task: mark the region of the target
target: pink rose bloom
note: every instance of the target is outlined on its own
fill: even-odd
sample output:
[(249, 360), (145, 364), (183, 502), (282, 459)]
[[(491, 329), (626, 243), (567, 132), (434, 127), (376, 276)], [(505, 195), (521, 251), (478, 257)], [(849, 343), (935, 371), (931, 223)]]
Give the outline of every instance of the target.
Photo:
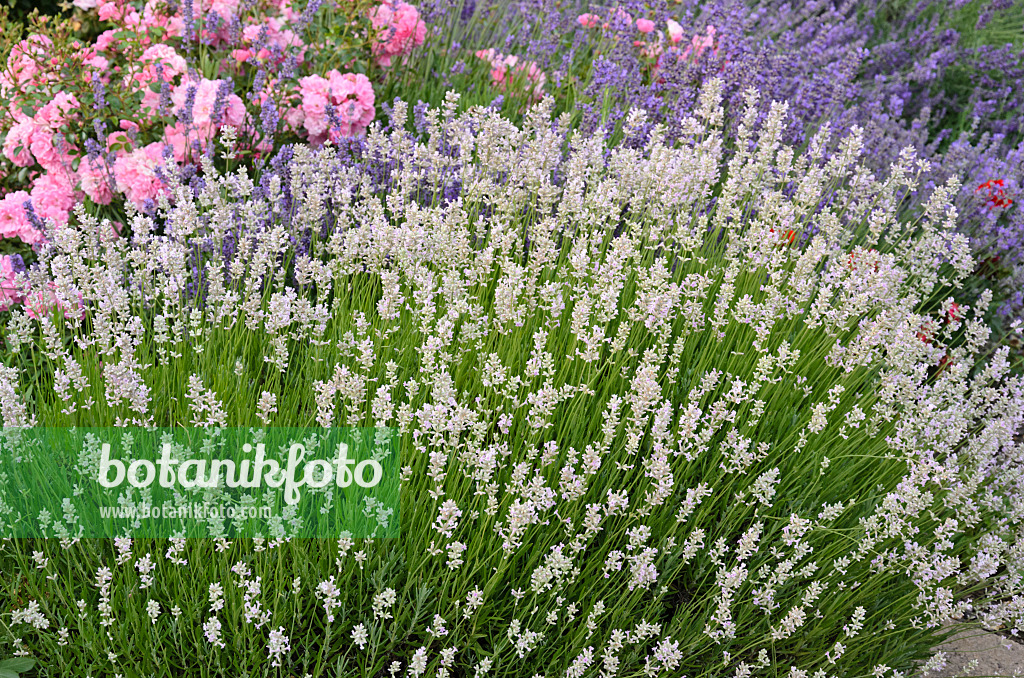
[(187, 102), (189, 86), (196, 86), (196, 92), (192, 110), (192, 125), (187, 129), (179, 123), (166, 128), (167, 140), (174, 150), (175, 159), (182, 162), (187, 154), (187, 148), (193, 139), (198, 139), (203, 149), (214, 138), (221, 126), (228, 125), (241, 128), (246, 119), (246, 111), (244, 103), (240, 97), (234, 94), (229, 94), (224, 97), (220, 109), (220, 118), (218, 122), (214, 122), (217, 103), (217, 93), (223, 81), (203, 79), (197, 83), (185, 80), (172, 91), (171, 97), (176, 113), (182, 110)]
[(164, 132), (164, 140), (167, 145), (171, 147), (174, 159), (178, 162), (183, 162), (188, 154), (191, 140), (197, 138), (196, 133), (188, 134), (184, 127), (180, 122), (175, 124), (166, 126)]
[(157, 69), (158, 64), (162, 67), (163, 81), (172, 82), (175, 77), (185, 74), (187, 70), (187, 65), (184, 58), (177, 54), (172, 46), (161, 43), (147, 48), (140, 57), (140, 62), (145, 65), (141, 72), (135, 75), (135, 80), (143, 93), (142, 110), (148, 114), (153, 115), (159, 108), (160, 94), (151, 90), (149, 85), (158, 80)]
[[(239, 4), (238, 0), (212, 0), (209, 5), (209, 12), (215, 12), (220, 17), (222, 21), (226, 21), (230, 19), (237, 13)], [(201, 4), (206, 6), (206, 1)]]
[(291, 5), (291, 0), (270, 0), (271, 7), (272, 6), (276, 5), (283, 19), (288, 22), (293, 22), (301, 16), (301, 12), (294, 9)]
[(54, 221), (58, 226), (67, 223), (69, 214), (75, 203), (75, 193), (73, 187), (63, 171), (47, 173), (35, 181), (31, 193), (31, 197), (34, 210), (41, 219)]
[(667, 21), (669, 39), (670, 39), (672, 43), (677, 44), (682, 41), (683, 35), (683, 27), (677, 22), (671, 19)]
[(155, 173), (156, 168), (162, 165), (164, 161), (162, 156), (164, 144), (160, 142), (154, 142), (143, 148), (137, 149), (118, 158), (114, 164), (114, 175), (117, 189), (124, 194), (128, 200), (140, 208), (146, 199), (154, 199), (164, 190), (164, 186)]
[(104, 52), (108, 51), (112, 45), (116, 44), (117, 40), (115, 36), (118, 31), (115, 29), (110, 29), (105, 31), (98, 36), (94, 44), (97, 51)]
[[(242, 32), (242, 39), (247, 43), (251, 43), (255, 41), (262, 29), (263, 24), (251, 24), (246, 26), (245, 26)], [(268, 29), (267, 38), (270, 39), (270, 27), (268, 24)]]
[(303, 127), (305, 119), (305, 114), (301, 106), (288, 107), (283, 113), (282, 118), (286, 125), (293, 131), (297, 132)]
[(196, 93), (192, 111), (193, 124), (202, 131), (221, 125), (230, 125), (239, 126), (244, 120), (245, 108), (241, 98), (234, 94), (230, 94), (224, 99), (222, 115), (222, 119), (218, 125), (214, 125), (213, 118), (214, 110), (216, 103), (218, 90), (221, 85), (222, 80), (209, 80), (204, 78), (197, 83), (185, 80), (173, 90), (171, 97), (177, 113), (184, 108), (188, 95), (188, 89), (190, 85), (196, 85)]
[[(50, 281), (44, 289), (30, 291), (23, 300), (27, 315), (34, 319), (50, 315), (57, 307), (66, 313), (72, 308), (69, 304), (59, 299), (55, 293), (57, 287), (55, 282)], [(78, 293), (77, 306), (80, 312), (80, 317), (84, 319), (85, 311), (81, 293)]]
[(24, 206), (25, 201), (30, 200), (31, 196), (26, 191), (17, 191), (8, 194), (0, 200), (0, 237), (7, 238), (18, 238), (29, 244), (35, 244), (43, 241), (44, 237), (42, 232), (34, 228), (30, 222)]
[(95, 54), (88, 57), (82, 62), (86, 65), (96, 69), (97, 71), (104, 72), (109, 68), (109, 61), (105, 57)]
[(169, 83), (174, 77), (187, 73), (187, 64), (184, 58), (178, 54), (172, 46), (160, 43), (148, 47), (140, 57), (140, 62), (146, 65), (143, 70), (137, 77), (142, 82), (148, 83), (157, 81), (156, 63), (161, 63), (163, 70), (163, 79)]
[(55, 96), (36, 112), (34, 118), (37, 123), (56, 129), (65, 123), (81, 106), (74, 95), (59, 91)]
[(179, 37), (183, 34), (184, 23), (179, 11), (173, 16), (168, 16), (164, 13), (166, 6), (164, 0), (147, 0), (144, 6), (141, 23), (143, 31), (152, 28), (161, 28), (165, 31), (164, 38)]
[(377, 31), (378, 41), (373, 48), (373, 52), (381, 66), (390, 66), (392, 57), (407, 55), (414, 47), (423, 44), (426, 34), (426, 25), (420, 18), (418, 10), (413, 6), (400, 0), (388, 0), (372, 10), (369, 15), (373, 28)]
[(535, 62), (519, 63), (518, 57), (513, 55), (505, 56), (498, 52), (493, 48), (478, 51), (474, 54), (479, 58), (489, 61), (491, 65), (491, 74), (493, 85), (501, 91), (505, 91), (509, 85), (513, 84), (516, 78), (525, 76), (526, 83), (534, 85), (530, 96), (536, 100), (543, 99), (543, 86), (546, 81), (546, 76)]
[(123, 24), (126, 28), (132, 29), (135, 32), (141, 34), (139, 41), (141, 45), (149, 45), (151, 40), (143, 31), (143, 21), (142, 17), (135, 8), (129, 8), (128, 12), (124, 15)]
[(15, 166), (24, 167), (32, 165), (34, 161), (30, 151), (30, 146), (32, 134), (36, 126), (30, 119), (15, 124), (8, 132), (3, 145), (3, 153)]
[(54, 143), (53, 134), (49, 127), (35, 125), (30, 140), (30, 150), (32, 154), (43, 168), (50, 171), (59, 169), (62, 165), (62, 161), (63, 157)]
[(642, 33), (647, 34), (653, 32), (655, 26), (654, 22), (648, 19), (637, 19), (636, 24), (638, 30)]
[[(266, 45), (279, 47), (282, 51), (292, 48), (296, 48), (296, 58), (300, 64), (304, 59), (305, 45), (299, 36), (289, 29), (284, 28), (285, 24), (278, 17), (269, 17), (261, 24), (255, 24), (247, 26), (243, 29), (242, 35), (243, 41), (250, 45), (256, 41), (265, 25), (266, 28)], [(243, 61), (253, 54), (251, 49), (240, 49), (234, 51), (238, 55), (234, 57), (239, 61)], [(260, 60), (267, 60), (271, 55), (271, 51), (265, 46), (254, 55)]]
[(327, 103), (332, 104), (340, 122), (340, 127), (329, 129), (332, 141), (344, 137), (361, 135), (375, 116), (374, 95), (371, 83), (364, 74), (342, 73), (332, 69), (326, 78), (316, 75), (312, 75), (299, 79), (299, 90), (302, 100), (301, 107), (303, 115), (302, 124), (309, 134), (308, 142), (317, 146), (327, 140), (330, 123), (327, 113)]
[(78, 58), (81, 58), (83, 64), (91, 67), (102, 73), (109, 67), (109, 61), (98, 53), (94, 46), (84, 47), (80, 47)]
[(684, 50), (682, 55), (684, 58), (693, 53), (695, 58), (699, 59), (705, 49), (712, 49), (713, 56), (717, 56), (718, 48), (715, 42), (716, 29), (713, 25), (709, 25), (706, 30), (706, 37), (698, 34), (692, 37), (691, 44)]
[(600, 17), (598, 15), (589, 13), (580, 14), (577, 20), (578, 23), (585, 28), (592, 28), (597, 27), (600, 21)]
[(45, 56), (52, 42), (48, 37), (37, 34), (33, 34), (12, 47), (8, 57), (6, 72), (0, 73), (0, 93), (6, 94), (10, 89), (21, 90), (26, 86), (40, 80), (44, 81), (52, 79), (52, 74), (41, 76), (35, 59)]
[(335, 94), (335, 98), (340, 100), (335, 106), (336, 112), (342, 123), (340, 129), (331, 129), (331, 140), (336, 142), (341, 138), (361, 135), (372, 121), (375, 115), (374, 105), (375, 97), (370, 80), (363, 74), (348, 73), (337, 77), (332, 76), (331, 81), (334, 88), (336, 79), (341, 81), (341, 95)]
[(98, 0), (97, 6), (99, 19), (102, 21), (109, 21), (122, 18), (123, 10), (118, 5), (118, 3), (110, 0)]
[(81, 190), (95, 203), (104, 205), (109, 204), (113, 198), (111, 177), (106, 165), (101, 159), (91, 160), (85, 157), (80, 164), (78, 170), (78, 176)]

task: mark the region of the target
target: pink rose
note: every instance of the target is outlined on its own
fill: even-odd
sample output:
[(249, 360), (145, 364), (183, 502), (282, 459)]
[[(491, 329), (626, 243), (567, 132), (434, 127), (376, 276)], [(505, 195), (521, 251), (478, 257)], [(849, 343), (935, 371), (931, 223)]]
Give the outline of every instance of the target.
[(31, 198), (34, 210), (41, 219), (54, 221), (58, 226), (67, 223), (69, 213), (76, 203), (74, 188), (63, 171), (56, 171), (47, 173), (35, 181), (31, 193)]
[(543, 99), (543, 86), (546, 81), (546, 76), (535, 62), (519, 63), (518, 57), (513, 55), (505, 56), (498, 52), (493, 48), (478, 51), (474, 54), (479, 58), (489, 61), (491, 65), (491, 75), (493, 84), (501, 91), (505, 91), (509, 85), (513, 84), (514, 80), (522, 74), (527, 84), (533, 85), (531, 96), (536, 100)]
[(577, 21), (579, 24), (585, 28), (592, 28), (597, 27), (600, 21), (600, 17), (597, 14), (585, 13), (578, 16)]
[(671, 19), (667, 21), (669, 39), (670, 39), (672, 43), (677, 44), (683, 39), (683, 27), (677, 22)]
[(78, 170), (78, 175), (81, 190), (96, 204), (108, 204), (113, 200), (112, 183), (112, 178), (105, 163), (101, 159), (91, 160), (85, 157), (80, 164)]
[(81, 106), (74, 95), (59, 91), (55, 96), (36, 112), (34, 118), (37, 123), (56, 129), (66, 122)]
[(653, 32), (655, 26), (654, 22), (648, 19), (637, 19), (636, 24), (638, 30), (642, 33), (647, 34)]
[[(50, 315), (55, 309), (59, 309), (66, 313), (71, 309), (71, 305), (59, 299), (55, 293), (57, 287), (55, 282), (51, 281), (44, 288), (30, 291), (23, 300), (27, 315), (34, 319)], [(84, 318), (85, 312), (82, 295), (78, 292), (77, 306), (80, 318)]]
[(0, 72), (0, 92), (6, 95), (12, 90), (22, 90), (27, 85), (54, 80), (54, 73), (41, 73), (36, 59), (46, 56), (48, 49), (52, 46), (52, 42), (48, 37), (37, 34), (33, 34), (12, 47), (8, 56), (6, 72)]
[(212, 0), (209, 6), (209, 11), (214, 12), (224, 21), (230, 20), (237, 12), (239, 4), (238, 0)]
[(17, 191), (8, 194), (0, 200), (0, 237), (9, 238), (18, 238), (29, 244), (35, 244), (43, 241), (44, 237), (42, 232), (33, 227), (24, 206), (25, 202), (32, 198), (26, 191)]
[(157, 81), (156, 63), (162, 64), (163, 80), (170, 82), (177, 76), (187, 73), (187, 64), (184, 58), (176, 52), (172, 46), (161, 43), (148, 47), (140, 57), (140, 62), (146, 65), (142, 72), (136, 77), (141, 82), (146, 84)]
[(165, 15), (167, 7), (165, 0), (147, 0), (144, 6), (141, 21), (141, 28), (145, 31), (151, 28), (161, 28), (164, 32), (164, 38), (180, 37), (183, 33), (184, 23), (179, 11), (172, 16)]
[(377, 42), (373, 48), (373, 52), (377, 57), (378, 63), (383, 66), (389, 66), (393, 57), (406, 55), (415, 47), (423, 44), (426, 34), (426, 25), (420, 18), (418, 10), (413, 6), (400, 0), (388, 0), (371, 11), (369, 16), (373, 27), (377, 32)]
[(15, 124), (8, 132), (3, 145), (3, 155), (18, 167), (26, 167), (32, 165), (34, 160), (30, 151), (31, 136), (36, 125), (30, 119)]
[(30, 151), (37, 161), (44, 169), (51, 170), (55, 170), (61, 167), (62, 156), (55, 144), (54, 144), (53, 133), (48, 127), (36, 125), (35, 126), (30, 139)]
[(115, 36), (118, 31), (114, 29), (110, 29), (100, 34), (96, 39), (95, 44), (96, 51), (104, 52), (108, 51), (111, 47), (117, 43), (117, 39)]
[(298, 132), (303, 127), (305, 119), (305, 114), (303, 108), (300, 106), (294, 106), (285, 110), (282, 117), (286, 125), (293, 131)]
[(146, 199), (155, 199), (165, 188), (156, 174), (156, 169), (164, 163), (162, 155), (164, 144), (160, 142), (154, 142), (143, 148), (137, 149), (118, 158), (114, 164), (114, 175), (117, 189), (130, 201), (140, 208)]
[(185, 80), (172, 91), (171, 97), (176, 113), (183, 110), (187, 102), (189, 87), (195, 87), (195, 95), (191, 111), (192, 123), (186, 130), (180, 123), (168, 127), (166, 131), (168, 143), (173, 147), (176, 160), (183, 161), (187, 152), (186, 150), (193, 140), (198, 140), (203, 149), (214, 138), (221, 126), (228, 125), (241, 128), (246, 118), (246, 111), (244, 103), (240, 97), (232, 93), (223, 97), (218, 108), (218, 93), (223, 81), (203, 79), (196, 83)]
[[(365, 75), (349, 73), (342, 74), (335, 70), (330, 70), (327, 78), (315, 75), (299, 79), (299, 93), (302, 99), (302, 125), (309, 134), (308, 141), (315, 146), (322, 143), (330, 136), (333, 142), (343, 137), (357, 136), (363, 133), (375, 115), (374, 94), (371, 83)], [(332, 128), (327, 112), (328, 103), (335, 108), (338, 125)], [(291, 114), (292, 121), (298, 117)], [(287, 123), (290, 113), (286, 112)]]
[(109, 21), (122, 18), (122, 11), (118, 4), (119, 3), (108, 0), (98, 0), (98, 16), (101, 21)]

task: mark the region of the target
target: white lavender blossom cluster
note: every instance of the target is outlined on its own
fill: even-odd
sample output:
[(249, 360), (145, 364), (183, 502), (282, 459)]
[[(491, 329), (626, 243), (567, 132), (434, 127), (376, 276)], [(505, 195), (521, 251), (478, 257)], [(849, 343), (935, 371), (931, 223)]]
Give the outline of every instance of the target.
[(519, 128), (487, 108), (457, 113), (457, 97), (426, 113), (427, 139), (406, 133), (406, 106), (395, 104), (389, 129), (372, 128), (359, 155), (300, 147), (258, 181), (205, 167), (203, 187), (177, 186), (156, 217), (135, 215), (129, 240), (88, 215), (55, 230), (37, 285), (52, 294), (62, 312), (31, 316), (17, 309), (2, 331), (11, 356), (0, 375), (3, 426), (387, 426), (400, 430), (402, 463), (401, 539), (380, 539), (157, 541), (0, 543), (2, 569), (0, 653), (31, 654), (56, 675), (162, 675), (158, 657), (188, 675), (475, 676), (566, 678), (756, 676), (901, 678), (927, 659), (943, 622), (973, 611), (990, 627), (1024, 628), (1024, 448), (1013, 439), (1024, 418), (1024, 382), (1009, 374), (1005, 351), (986, 356), (985, 296), (972, 307), (952, 301), (974, 265), (965, 238), (955, 233), (954, 184), (938, 187), (914, 223), (893, 217), (926, 164), (907, 152), (883, 183), (859, 163), (860, 137), (832, 140), (824, 128), (802, 152), (781, 143), (784, 104), (756, 126), (756, 96), (734, 140), (721, 134), (720, 82), (710, 81), (678, 144), (667, 146), (659, 126), (637, 147), (569, 132), (569, 116), (552, 121), (550, 100), (537, 105)]

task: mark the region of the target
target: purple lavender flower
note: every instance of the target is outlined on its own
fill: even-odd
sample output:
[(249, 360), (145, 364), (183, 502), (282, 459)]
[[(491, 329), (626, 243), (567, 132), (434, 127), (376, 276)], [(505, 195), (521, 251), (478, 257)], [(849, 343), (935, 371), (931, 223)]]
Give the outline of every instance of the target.
[(223, 119), (224, 111), (228, 97), (233, 93), (233, 82), (229, 77), (220, 81), (217, 90), (214, 101), (213, 109), (211, 113), (211, 122), (216, 125), (220, 125)]
[(279, 122), (279, 117), (277, 109), (273, 99), (268, 96), (261, 106), (261, 129), (267, 138), (272, 138), (276, 132)]
[(309, 1), (305, 8), (299, 17), (295, 22), (295, 28), (296, 32), (300, 32), (311, 24), (317, 12), (323, 3), (323, 0), (309, 0)]
[(184, 40), (186, 47), (186, 51), (190, 51), (195, 38), (195, 17), (193, 4), (193, 0), (183, 0), (183, 8), (182, 12), (184, 31)]
[(413, 114), (414, 124), (417, 134), (422, 135), (426, 134), (427, 127), (427, 123), (425, 115), (429, 107), (429, 103), (419, 100), (413, 108)]
[(97, 140), (91, 138), (87, 138), (84, 143), (88, 160), (91, 162), (97, 161), (103, 148)]
[(211, 35), (208, 37), (204, 38), (204, 43), (208, 45), (213, 44), (214, 39), (222, 20), (216, 11), (211, 11), (207, 16), (204, 28), (204, 31)]
[(267, 76), (266, 70), (262, 62), (257, 69), (254, 78), (251, 91), (249, 95), (250, 100), (257, 101), (264, 87)]
[(27, 199), (21, 204), (31, 225), (38, 230), (45, 231), (45, 225), (36, 212), (31, 199)]
[(185, 100), (183, 105), (177, 112), (178, 121), (187, 128), (193, 124), (193, 109), (197, 93), (197, 86), (190, 83), (187, 87)]
[(106, 102), (105, 95), (106, 91), (105, 86), (98, 72), (94, 72), (92, 75), (92, 89), (94, 97), (93, 106), (93, 110), (100, 110), (106, 107), (107, 103)]
[(231, 46), (234, 47), (238, 46), (241, 42), (242, 36), (242, 24), (240, 14), (234, 14), (228, 23), (228, 41)]
[(173, 104), (171, 96), (171, 88), (168, 82), (161, 80), (160, 87), (160, 96), (157, 114), (162, 117), (169, 115), (173, 107)]

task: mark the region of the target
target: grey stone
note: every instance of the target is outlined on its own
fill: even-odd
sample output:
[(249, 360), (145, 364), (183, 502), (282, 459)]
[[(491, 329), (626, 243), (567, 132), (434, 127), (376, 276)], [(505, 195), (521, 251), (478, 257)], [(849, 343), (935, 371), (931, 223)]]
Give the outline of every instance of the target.
[[(1024, 645), (1001, 635), (973, 627), (965, 628), (936, 649), (947, 653), (947, 664), (943, 669), (925, 674), (919, 673), (922, 678), (946, 678), (996, 676), (1024, 676)], [(977, 665), (972, 668), (970, 663), (977, 659)]]

